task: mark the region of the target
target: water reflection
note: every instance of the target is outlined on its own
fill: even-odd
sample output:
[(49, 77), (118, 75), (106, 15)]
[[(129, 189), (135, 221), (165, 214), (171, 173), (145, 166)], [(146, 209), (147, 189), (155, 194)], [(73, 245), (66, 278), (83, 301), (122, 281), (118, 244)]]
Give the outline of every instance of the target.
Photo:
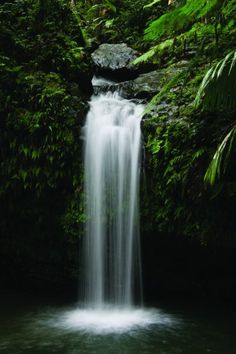
[(179, 354), (202, 354), (206, 353), (223, 354), (235, 354), (236, 343), (234, 318), (229, 314), (222, 316), (219, 311), (211, 312), (202, 311), (191, 313), (187, 309), (169, 312), (158, 309), (150, 309), (120, 310), (112, 311), (108, 309), (101, 311), (84, 310), (73, 307), (51, 307), (34, 305), (28, 306), (19, 305), (4, 308), (3, 302), (0, 309), (0, 352), (8, 354), (60, 353), (71, 354)]

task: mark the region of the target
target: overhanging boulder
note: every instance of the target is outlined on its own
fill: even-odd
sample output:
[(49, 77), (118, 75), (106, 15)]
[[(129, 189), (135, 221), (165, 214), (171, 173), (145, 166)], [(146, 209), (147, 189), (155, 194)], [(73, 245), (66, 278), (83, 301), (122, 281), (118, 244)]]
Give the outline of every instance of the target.
[(118, 81), (122, 81), (134, 78), (138, 75), (136, 67), (131, 63), (137, 58), (138, 54), (136, 51), (129, 47), (125, 43), (117, 44), (112, 44), (104, 43), (99, 46), (97, 50), (92, 53), (92, 59), (95, 65), (96, 71), (99, 75), (108, 76), (109, 78), (113, 78)]

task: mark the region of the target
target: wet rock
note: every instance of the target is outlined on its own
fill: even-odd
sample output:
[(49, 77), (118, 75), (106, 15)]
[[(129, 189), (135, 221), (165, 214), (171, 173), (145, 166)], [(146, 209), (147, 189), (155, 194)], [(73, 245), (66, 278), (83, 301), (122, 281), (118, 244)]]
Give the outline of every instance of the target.
[(107, 44), (105, 43), (100, 45), (98, 49), (93, 52), (92, 57), (94, 63), (98, 68), (112, 70), (112, 71), (117, 70), (124, 68), (133, 69), (132, 61), (137, 58), (137, 52), (135, 51), (124, 43), (120, 44)]
[(125, 80), (126, 79), (133, 78), (137, 76), (137, 72), (136, 67), (131, 63), (138, 57), (138, 53), (124, 43), (118, 44), (110, 44), (104, 43), (99, 46), (97, 50), (92, 53), (92, 59), (96, 68), (96, 72), (109, 77), (114, 78), (119, 81)]
[[(163, 86), (175, 77), (179, 73), (187, 69), (188, 61), (181, 61), (167, 68), (156, 70), (146, 73), (140, 74), (137, 78), (119, 82), (97, 77), (93, 78), (94, 91), (95, 93), (111, 91), (112, 92), (119, 92), (122, 97), (129, 99), (135, 98), (138, 99), (143, 99), (147, 101), (160, 92)], [(175, 90), (179, 90), (179, 87), (176, 87)]]
[(138, 98), (150, 98), (161, 90), (161, 80), (163, 76), (163, 72), (160, 70), (156, 70), (158, 71), (153, 71), (149, 73), (143, 74), (136, 78), (137, 79), (131, 80), (117, 85), (120, 85), (120, 89), (122, 96), (126, 97), (127, 98), (133, 97)]
[(146, 74), (142, 74), (135, 79), (122, 82), (117, 82), (101, 79), (97, 79), (93, 81), (95, 93), (102, 92), (112, 91), (113, 92), (118, 91), (122, 97), (130, 99), (132, 98), (149, 99), (155, 94), (159, 92), (161, 88), (161, 80), (163, 76), (162, 71), (154, 71)]
[(145, 99), (149, 100), (155, 95), (159, 93), (164, 85), (174, 78), (177, 74), (182, 72), (186, 69), (188, 65), (188, 61), (181, 61), (167, 68), (156, 70), (146, 73), (140, 75), (136, 78), (134, 80), (130, 80), (122, 83), (116, 84), (116, 88), (118, 85), (122, 96), (128, 98), (132, 98), (130, 97)]

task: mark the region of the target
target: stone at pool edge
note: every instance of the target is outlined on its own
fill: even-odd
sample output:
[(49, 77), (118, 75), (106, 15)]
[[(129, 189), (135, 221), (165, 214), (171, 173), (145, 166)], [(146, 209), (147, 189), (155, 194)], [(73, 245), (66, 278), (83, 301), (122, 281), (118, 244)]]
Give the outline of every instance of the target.
[(92, 54), (92, 59), (96, 69), (96, 72), (102, 75), (108, 76), (108, 77), (117, 79), (119, 81), (126, 80), (131, 78), (135, 78), (138, 74), (137, 72), (137, 68), (132, 64), (134, 60), (138, 57), (138, 52), (129, 47), (124, 43), (118, 44), (114, 44), (102, 43)]

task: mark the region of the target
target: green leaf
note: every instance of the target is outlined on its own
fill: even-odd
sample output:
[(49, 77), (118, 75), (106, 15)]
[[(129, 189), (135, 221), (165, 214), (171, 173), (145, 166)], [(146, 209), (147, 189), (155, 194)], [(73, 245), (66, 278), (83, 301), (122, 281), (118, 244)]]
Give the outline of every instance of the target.
[(149, 8), (161, 2), (161, 0), (154, 0), (154, 1), (142, 7), (145, 9), (145, 8)]
[(205, 174), (204, 179), (205, 182), (211, 184), (209, 185), (214, 185), (219, 178), (225, 173), (232, 153), (233, 147), (235, 143), (236, 137), (236, 127), (235, 125), (225, 137), (218, 147), (211, 161)]
[(27, 171), (20, 169), (19, 174), (20, 177), (23, 181), (24, 183), (27, 177), (27, 173), (28, 175)]

